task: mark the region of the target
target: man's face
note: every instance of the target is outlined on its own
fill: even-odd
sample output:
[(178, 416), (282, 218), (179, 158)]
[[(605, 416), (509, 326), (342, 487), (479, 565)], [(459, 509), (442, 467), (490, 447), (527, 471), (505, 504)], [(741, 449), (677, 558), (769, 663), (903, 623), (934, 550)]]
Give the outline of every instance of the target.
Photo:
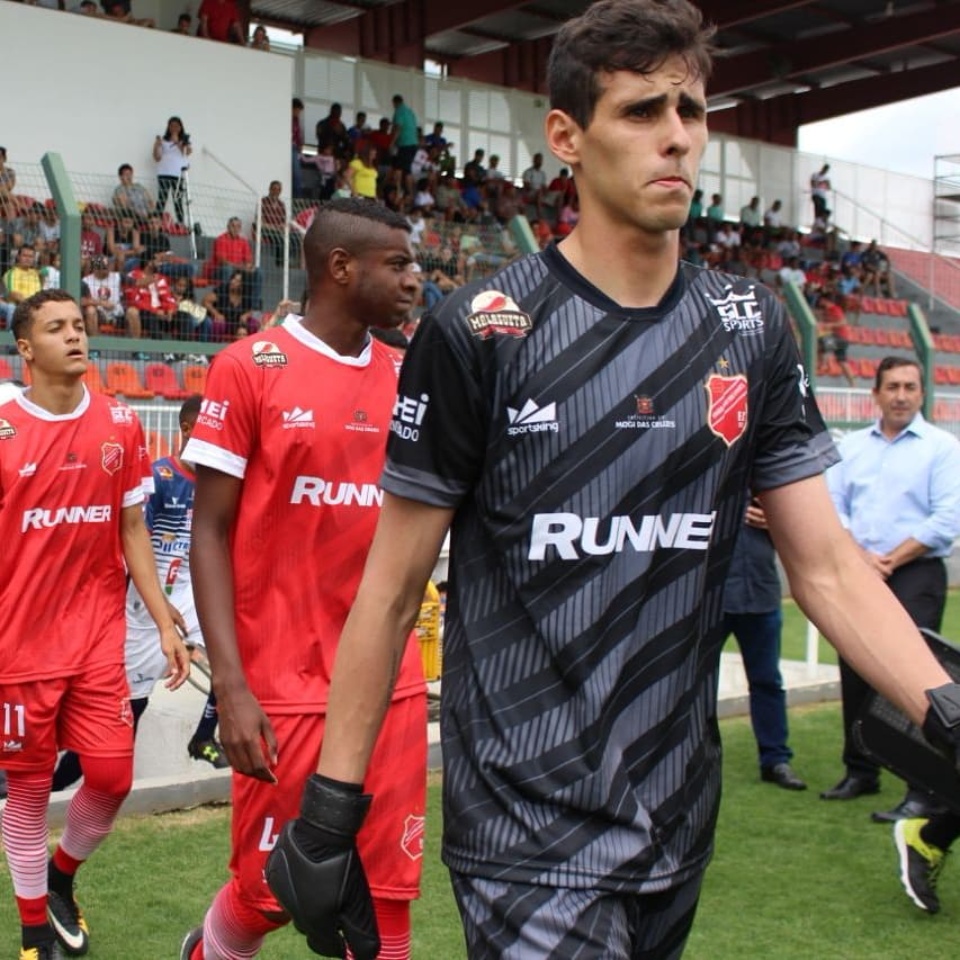
[(532, 162), (535, 169), (540, 169), (543, 162), (543, 158), (542, 154), (538, 153), (534, 155)]
[(407, 320), (419, 294), (419, 281), (410, 268), (414, 261), (409, 235), (406, 231), (378, 224), (377, 231), (382, 241), (354, 259), (352, 281), (355, 313), (373, 326), (387, 329), (399, 326)]
[(282, 190), (282, 186), (279, 182), (275, 182), (270, 185), (269, 190), (269, 196), (275, 199), (280, 197)]
[(36, 255), (34, 250), (29, 248), (22, 248), (18, 251), (17, 262), (17, 266), (24, 269), (34, 268)]
[(17, 341), (18, 350), (24, 358), (33, 362), (35, 368), (53, 375), (81, 376), (86, 370), (88, 341), (79, 305), (71, 301), (60, 302), (47, 302), (34, 312), (33, 319), (26, 336)]
[(123, 170), (120, 174), (120, 180), (124, 185), (128, 185), (132, 183), (133, 179), (133, 173), (132, 169), (128, 168)]
[(888, 432), (899, 432), (909, 425), (921, 408), (924, 398), (920, 368), (910, 364), (885, 371), (879, 387), (872, 392), (881, 412), (881, 427)]
[(571, 137), (573, 171), (584, 212), (590, 207), (598, 218), (653, 234), (676, 230), (686, 222), (701, 158), (707, 142), (706, 102), (703, 82), (691, 74), (682, 58), (672, 56), (659, 69), (647, 75), (620, 70), (606, 76), (591, 120), (585, 131), (568, 118), (573, 125)]
[(121, 228), (124, 232), (128, 232), (134, 228), (134, 222), (132, 218), (124, 217), (120, 219), (120, 224)]
[(242, 229), (242, 225), (241, 220), (233, 219), (228, 222), (228, 233), (233, 237), (239, 237)]
[(156, 233), (162, 231), (162, 221), (161, 217), (151, 216), (148, 219), (148, 225), (150, 230)]
[(83, 213), (81, 219), (82, 228), (86, 230), (92, 230), (94, 226), (94, 221), (92, 215), (87, 213)]

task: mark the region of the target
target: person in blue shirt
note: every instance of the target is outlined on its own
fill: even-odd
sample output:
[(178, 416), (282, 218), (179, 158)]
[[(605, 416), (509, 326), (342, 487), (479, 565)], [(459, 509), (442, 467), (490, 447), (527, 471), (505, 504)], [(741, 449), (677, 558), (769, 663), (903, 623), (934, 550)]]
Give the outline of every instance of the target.
[[(960, 531), (960, 440), (927, 422), (920, 411), (924, 400), (921, 369), (915, 359), (887, 356), (878, 367), (873, 394), (881, 415), (874, 425), (847, 435), (840, 443), (841, 462), (827, 470), (828, 489), (842, 521), (867, 560), (903, 605), (917, 626), (939, 632), (946, 600), (947, 576), (945, 562)], [(918, 869), (903, 868), (902, 878), (912, 899), (924, 909), (936, 912), (935, 882), (944, 851), (960, 833), (960, 818), (943, 812), (936, 799), (912, 786), (903, 801), (891, 810), (871, 815), (878, 822), (894, 821), (903, 864), (911, 855), (923, 861)], [(847, 773), (836, 786), (820, 795), (827, 800), (844, 800), (879, 792), (879, 766), (855, 744), (850, 729), (870, 689), (841, 657), (840, 663), (845, 740), (843, 758)]]
[(795, 774), (790, 765), (793, 754), (787, 743), (788, 735), (786, 695), (779, 667), (782, 628), (781, 583), (776, 567), (775, 550), (767, 528), (766, 516), (758, 500), (753, 499), (746, 509), (743, 525), (737, 539), (724, 590), (722, 630), (725, 636), (734, 635), (739, 646), (748, 683), (751, 721), (758, 749), (761, 780), (789, 790), (805, 790), (807, 784)]

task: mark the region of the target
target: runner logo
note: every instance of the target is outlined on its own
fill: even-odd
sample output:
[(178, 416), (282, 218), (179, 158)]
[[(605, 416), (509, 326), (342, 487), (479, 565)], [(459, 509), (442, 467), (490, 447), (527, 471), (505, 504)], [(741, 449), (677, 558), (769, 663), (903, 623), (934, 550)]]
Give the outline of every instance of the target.
[(40, 508), (25, 510), (22, 519), (21, 532), (25, 532), (29, 529), (51, 528), (63, 524), (98, 523), (110, 523), (112, 516), (112, 507), (108, 505), (99, 505), (83, 506), (75, 505), (52, 510)]
[(507, 406), (507, 412), (510, 425), (507, 428), (507, 434), (512, 437), (531, 433), (548, 432), (559, 433), (559, 425), (556, 413), (556, 403), (552, 402), (540, 408), (533, 400), (527, 400), (523, 407), (518, 410)]
[(299, 406), (295, 406), (291, 411), (283, 411), (283, 429), (302, 428), (315, 429), (314, 415), (313, 410), (303, 410)]

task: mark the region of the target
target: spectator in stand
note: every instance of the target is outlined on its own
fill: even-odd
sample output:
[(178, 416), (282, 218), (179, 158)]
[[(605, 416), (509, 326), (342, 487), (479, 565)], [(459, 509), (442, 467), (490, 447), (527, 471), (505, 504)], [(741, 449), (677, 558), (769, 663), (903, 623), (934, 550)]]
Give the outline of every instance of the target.
[(849, 265), (842, 265), (840, 269), (840, 275), (837, 279), (836, 283), (836, 287), (839, 293), (843, 296), (854, 296), (860, 292), (861, 288), (860, 272)]
[(97, 228), (93, 215), (86, 211), (81, 214), (81, 233), (80, 237), (81, 257), (81, 270), (89, 273), (91, 258), (104, 254), (104, 244), (103, 237)]
[(174, 278), (182, 276), (192, 279), (197, 271), (196, 265), (177, 256), (172, 251), (169, 236), (164, 228), (161, 216), (154, 212), (148, 217), (146, 230), (140, 232), (140, 239), (143, 247), (142, 262), (153, 261), (158, 271), (168, 277)]
[(42, 204), (37, 202), (25, 207), (22, 211), (22, 215), (16, 218), (11, 225), (12, 232), (11, 245), (13, 250), (17, 250), (23, 245), (34, 246), (41, 235), (42, 214), (44, 209)]
[(415, 251), (418, 251), (423, 240), (423, 237), (426, 226), (422, 208), (414, 206), (407, 216), (407, 221), (410, 226), (410, 241)]
[(391, 98), (394, 109), (391, 126), (391, 146), (395, 151), (395, 165), (401, 169), (406, 175), (410, 175), (412, 162), (419, 144), (418, 120), (415, 113), (404, 101), (403, 97), (398, 93)]
[(464, 167), (463, 173), (465, 180), (470, 180), (477, 184), (481, 184), (485, 182), (487, 175), (487, 170), (483, 163), (485, 152), (483, 149), (476, 149), (473, 157)]
[(317, 198), (322, 201), (329, 199), (335, 188), (336, 178), (339, 171), (339, 165), (334, 153), (334, 144), (326, 141), (314, 157), (313, 162), (318, 172)]
[(814, 221), (821, 221), (824, 226), (828, 223), (831, 211), (828, 205), (831, 183), (828, 175), (830, 168), (829, 163), (824, 163), (821, 169), (811, 175), (810, 180), (811, 195), (814, 211)]
[(212, 324), (207, 307), (197, 302), (192, 280), (185, 277), (180, 277), (173, 281), (171, 290), (177, 305), (174, 320), (174, 334), (177, 339), (196, 340), (208, 343), (212, 338)]
[(291, 114), (291, 171), (292, 195), (295, 200), (303, 195), (301, 161), (301, 157), (304, 141), (303, 129), (301, 119), (304, 108), (304, 104), (300, 98), (293, 98)]
[(380, 159), (381, 165), (381, 173), (385, 173), (384, 163), (388, 168), (393, 141), (391, 130), (391, 120), (385, 117), (380, 119), (378, 130), (371, 132), (368, 138), (370, 142), (377, 150), (377, 155)]
[(494, 201), (494, 215), (501, 225), (505, 225), (520, 213), (520, 195), (512, 180), (504, 179), (501, 188)]
[(489, 165), (487, 169), (486, 177), (488, 185), (495, 181), (501, 181), (505, 179), (505, 175), (503, 171), (499, 169), (500, 157), (494, 154), (489, 157)]
[(778, 243), (776, 249), (783, 259), (786, 260), (792, 257), (799, 257), (801, 252), (801, 247), (796, 230), (788, 229), (785, 233), (782, 240)]
[(789, 258), (777, 274), (777, 285), (781, 288), (791, 281), (799, 287), (801, 291), (804, 290), (807, 280), (807, 275), (800, 265), (799, 258), (795, 256)]
[(378, 169), (376, 163), (376, 149), (369, 143), (364, 145), (361, 152), (347, 165), (346, 174), (353, 196), (362, 197), (372, 200), (377, 200)]
[(751, 230), (758, 228), (762, 225), (763, 219), (763, 215), (760, 208), (760, 197), (754, 196), (747, 205), (743, 206), (740, 211), (740, 221), (741, 225)]
[(51, 253), (59, 251), (59, 247), (61, 232), (61, 228), (58, 214), (55, 205), (44, 205), (39, 230), (40, 235), (46, 243), (48, 249)]
[(369, 137), (371, 132), (367, 122), (367, 114), (363, 111), (358, 111), (355, 116), (355, 123), (346, 131), (349, 137), (353, 146), (354, 154), (358, 149), (360, 144)]
[(847, 360), (848, 340), (840, 334), (847, 321), (845, 314), (832, 293), (825, 292), (820, 295), (817, 309), (818, 323), (817, 327), (818, 337), (818, 375), (825, 374), (827, 354), (832, 352), (841, 370), (849, 385), (853, 387), (854, 379)]
[(721, 228), (725, 221), (725, 216), (723, 206), (723, 199), (721, 194), (717, 193), (712, 195), (712, 201), (706, 212), (706, 217), (708, 230), (711, 237)]
[(15, 264), (3, 274), (4, 295), (0, 302), (0, 312), (5, 326), (9, 329), (17, 304), (42, 290), (43, 282), (35, 263), (35, 249), (27, 244), (18, 248)]
[(382, 198), (385, 205), (390, 209), (400, 213), (406, 213), (411, 204), (409, 195), (406, 190), (403, 173), (397, 168), (390, 167), (383, 178), (382, 193)]
[(739, 225), (726, 223), (721, 221), (712, 240), (728, 255), (733, 250), (741, 246), (742, 240)]
[(137, 18), (133, 16), (131, 8), (131, 0), (102, 0), (102, 5), (107, 18), (120, 22), (150, 28), (156, 28), (156, 21), (152, 18)]
[(448, 140), (443, 136), (444, 123), (439, 121), (434, 124), (433, 131), (424, 138), (424, 143), (429, 147), (437, 148), (439, 150), (444, 150), (448, 145)]
[(265, 26), (258, 24), (254, 30), (253, 34), (250, 41), (250, 48), (266, 52), (270, 52), (270, 41)]
[(558, 210), (569, 203), (576, 194), (576, 185), (574, 180), (570, 175), (569, 168), (561, 168), (557, 176), (549, 184), (547, 190)]
[(180, 188), (183, 171), (189, 167), (189, 157), (192, 152), (189, 135), (185, 131), (181, 119), (177, 116), (170, 116), (163, 136), (157, 135), (153, 147), (153, 158), (157, 165), (158, 197), (155, 211), (162, 216), (169, 196), (172, 192), (176, 218), (179, 223), (184, 224), (184, 204)]
[[(282, 267), (284, 263), (284, 255), (285, 235), (287, 231), (287, 213), (285, 204), (281, 198), (282, 184), (278, 179), (270, 182), (267, 195), (261, 199), (261, 212), (260, 223), (261, 233), (260, 240), (272, 253), (276, 265)], [(299, 261), (297, 231), (290, 231), (290, 261), (294, 263)]]
[(558, 238), (566, 237), (573, 229), (579, 220), (579, 198), (575, 190), (561, 208), (558, 217), (558, 221), (555, 229), (555, 233)]
[(353, 142), (342, 119), (342, 106), (338, 103), (332, 103), (328, 115), (324, 118), (317, 122), (315, 130), (318, 151), (329, 145), (333, 147), (333, 155), (337, 160), (348, 161), (353, 157)]
[(112, 224), (107, 228), (106, 245), (107, 254), (115, 260), (118, 270), (128, 272), (140, 265), (145, 249), (140, 236), (140, 232), (132, 216), (122, 214), (118, 223)]
[(243, 273), (236, 270), (220, 288), (217, 293), (216, 305), (211, 311), (214, 320), (213, 329), (221, 334), (219, 338), (224, 339), (239, 339), (259, 329), (259, 324), (246, 294)]
[(782, 212), (782, 200), (776, 199), (763, 215), (763, 224), (766, 236), (770, 241), (775, 240), (782, 236), (783, 231)]
[(250, 309), (260, 309), (262, 277), (259, 269), (255, 266), (253, 252), (249, 242), (242, 235), (242, 220), (238, 217), (232, 217), (228, 222), (226, 231), (215, 239), (212, 249), (208, 275), (222, 283), (228, 283), (236, 272), (243, 274), (245, 292)]
[(896, 297), (895, 284), (889, 259), (874, 238), (863, 252), (861, 260), (863, 275), (863, 288), (865, 292), (873, 285), (874, 296), (879, 297), (884, 295), (892, 298)]
[(436, 203), (435, 197), (430, 188), (430, 181), (426, 178), (421, 178), (416, 185), (416, 191), (413, 198), (413, 208), (420, 211), (427, 216), (431, 215), (435, 207)]
[(525, 170), (522, 175), (523, 191), (522, 198), (524, 203), (535, 208), (538, 220), (542, 212), (542, 204), (547, 184), (547, 176), (543, 168), (543, 153), (536, 153), (532, 159), (532, 165)]
[(12, 197), (16, 184), (16, 176), (15, 171), (6, 165), (7, 157), (7, 152), (5, 147), (0, 147), (0, 201), (6, 202)]
[(127, 213), (134, 217), (141, 223), (145, 223), (149, 215), (155, 208), (154, 200), (144, 186), (134, 181), (134, 168), (129, 164), (122, 164), (117, 171), (120, 182), (113, 192), (113, 205), (116, 212), (121, 215)]
[(128, 334), (131, 338), (140, 339), (143, 335), (156, 339), (171, 339), (174, 335), (174, 319), (178, 306), (166, 277), (158, 271), (153, 261), (147, 260), (142, 267), (131, 271), (127, 276), (127, 285), (124, 291), (128, 307), (125, 314)]
[(863, 252), (861, 242), (853, 240), (850, 244), (848, 250), (841, 255), (840, 262), (841, 268), (847, 267), (856, 272), (861, 271)]
[(95, 0), (83, 0), (74, 8), (72, 12), (96, 18), (100, 18), (104, 15), (97, 7)]
[(106, 257), (94, 257), (91, 262), (91, 273), (82, 278), (88, 289), (88, 296), (80, 299), (84, 322), (88, 335), (96, 335), (102, 325), (122, 326), (125, 316), (125, 311), (121, 276), (119, 272), (110, 269), (110, 264)]
[(436, 148), (431, 148), (421, 145), (417, 150), (411, 163), (411, 176), (414, 181), (418, 181), (422, 178), (426, 177), (437, 172), (439, 168), (436, 158), (437, 153)]
[(202, 0), (198, 14), (199, 23), (197, 36), (221, 42), (245, 45), (245, 32), (236, 0)]
[(452, 222), (464, 222), (464, 207), (460, 191), (455, 178), (451, 175), (444, 175), (440, 180), (435, 193), (436, 205), (436, 211), (441, 214), (444, 220)]
[(184, 12), (179, 15), (176, 27), (169, 32), (191, 37), (192, 17), (190, 13)]

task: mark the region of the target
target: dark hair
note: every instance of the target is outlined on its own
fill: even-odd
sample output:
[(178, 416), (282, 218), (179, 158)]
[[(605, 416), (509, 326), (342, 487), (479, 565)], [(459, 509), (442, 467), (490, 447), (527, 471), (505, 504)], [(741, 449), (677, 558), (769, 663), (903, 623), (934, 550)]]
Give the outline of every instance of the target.
[(132, 166), (128, 163), (123, 163), (118, 169), (118, 176), (122, 175), (125, 170), (133, 170)]
[(923, 385), (922, 382), (923, 371), (919, 360), (898, 356), (887, 356), (882, 359), (877, 368), (875, 379), (874, 390), (879, 391), (882, 384), (884, 374), (888, 371), (906, 366), (913, 366), (919, 371), (921, 378), (921, 389)]
[(5, 147), (0, 146), (0, 157), (1, 155), (4, 160), (7, 158), (7, 151)]
[(179, 423), (191, 417), (196, 417), (199, 413), (201, 408), (202, 398), (201, 394), (193, 394), (185, 399), (179, 411)]
[(304, 105), (303, 101), (299, 98), (292, 98), (292, 109), (304, 109)]
[(66, 290), (55, 289), (42, 290), (19, 302), (14, 311), (11, 327), (15, 341), (27, 336), (36, 312), (42, 308), (46, 303), (54, 302), (61, 303), (68, 302), (76, 304), (76, 300)]
[(551, 108), (565, 111), (582, 129), (588, 126), (602, 92), (600, 80), (603, 74), (624, 70), (646, 75), (656, 71), (672, 56), (681, 56), (691, 74), (706, 81), (711, 69), (713, 27), (704, 26), (701, 11), (687, 0), (599, 0), (578, 17), (568, 21), (556, 35), (547, 65), (547, 81)]
[(308, 286), (312, 286), (317, 278), (311, 275), (322, 266), (335, 248), (347, 249), (353, 255), (362, 254), (374, 244), (376, 234), (371, 228), (372, 224), (410, 233), (411, 228), (405, 217), (380, 204), (361, 197), (333, 199), (319, 208), (303, 240), (303, 247), (308, 276)]
[(163, 139), (169, 141), (173, 139), (170, 130), (171, 124), (175, 122), (179, 124), (180, 128), (180, 137), (181, 141), (189, 141), (189, 136), (186, 132), (182, 121), (179, 116), (171, 116), (168, 120)]

